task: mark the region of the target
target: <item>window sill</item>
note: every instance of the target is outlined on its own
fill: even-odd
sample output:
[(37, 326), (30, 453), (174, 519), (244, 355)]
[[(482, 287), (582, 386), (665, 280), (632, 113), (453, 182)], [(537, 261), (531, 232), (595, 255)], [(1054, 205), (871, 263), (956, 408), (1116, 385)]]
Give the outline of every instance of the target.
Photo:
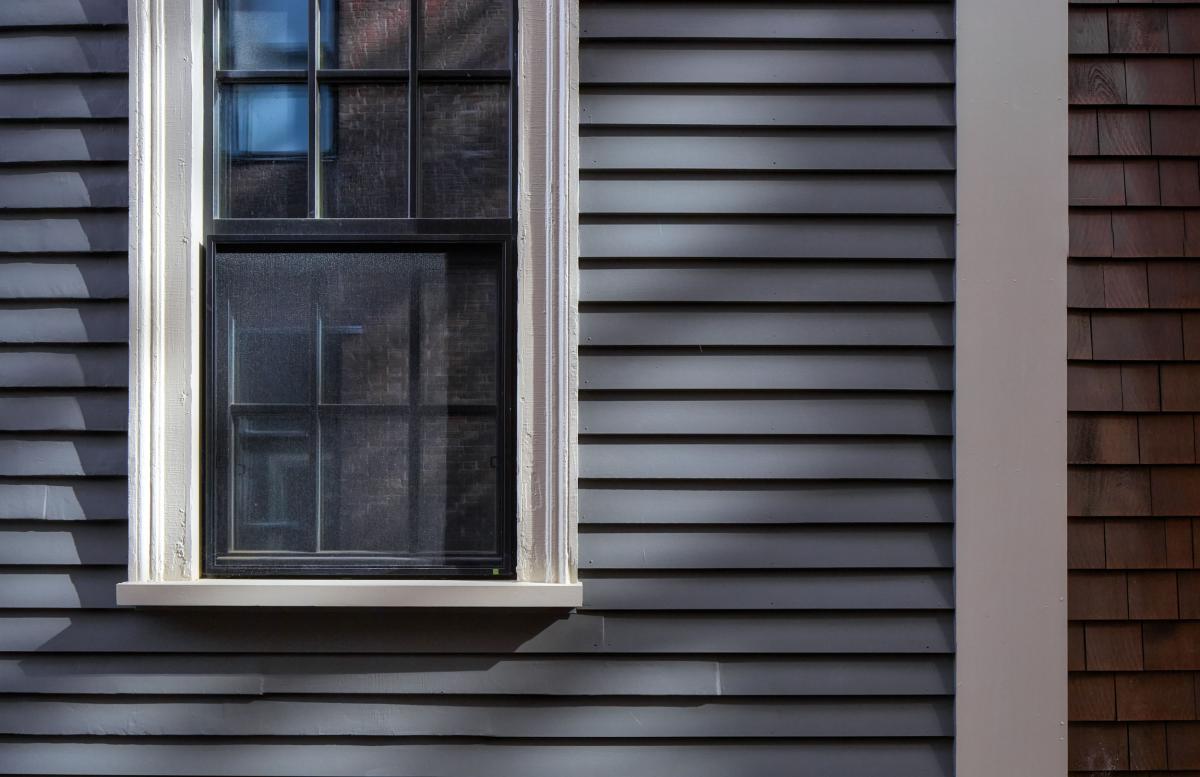
[(323, 580), (301, 579), (289, 580), (205, 579), (174, 582), (126, 582), (117, 584), (117, 604), (156, 607), (370, 607), (447, 608), (542, 608), (568, 609), (583, 605), (581, 583), (536, 583), (511, 581), (395, 580)]

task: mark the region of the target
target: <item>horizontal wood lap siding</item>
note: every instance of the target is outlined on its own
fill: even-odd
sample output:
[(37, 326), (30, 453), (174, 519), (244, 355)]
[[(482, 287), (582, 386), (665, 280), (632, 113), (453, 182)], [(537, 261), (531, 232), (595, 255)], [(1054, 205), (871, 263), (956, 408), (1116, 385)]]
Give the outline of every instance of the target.
[[(954, 169), (952, 4), (948, 3), (773, 3), (585, 2), (581, 64), (581, 571), (588, 610), (604, 613), (606, 637), (632, 616), (656, 621), (640, 638), (662, 640), (657, 650), (700, 650), (682, 630), (703, 621), (714, 629), (774, 629), (799, 616), (826, 661), (863, 656), (924, 666), (923, 672), (952, 672), (950, 637), (912, 642), (896, 628), (953, 626), (951, 460)], [(903, 730), (869, 722), (858, 732), (832, 727), (818, 735), (848, 760), (830, 773), (875, 774), (871, 751), (859, 749), (865, 736), (939, 753), (917, 773), (951, 775), (952, 687), (931, 694), (946, 707), (921, 707)], [(753, 648), (755, 658), (807, 675), (815, 660), (783, 630), (778, 641)], [(845, 702), (867, 720), (875, 718), (858, 662), (837, 677)], [(747, 699), (746, 716), (762, 714), (764, 699)], [(794, 728), (785, 735), (797, 741), (813, 735)], [(754, 745), (742, 742), (749, 771)], [(848, 627), (863, 641), (845, 642)]]
[(1110, 3), (1071, 4), (1071, 259), (1069, 265), (1069, 451), (1071, 468), (1069, 481), (1070, 769), (1081, 774), (1200, 774), (1200, 721), (1194, 674), (1200, 669), (1200, 525), (1200, 472), (1196, 465), (1196, 411), (1200, 411), (1197, 335), (1200, 281), (1200, 113), (1195, 85), (1200, 57), (1200, 4), (1187, 2), (1141, 5)]
[(591, 2), (582, 8), (581, 525), (579, 560), (586, 605), (577, 612), (151, 611), (115, 607), (112, 586), (125, 575), (125, 78), (110, 42), (124, 35), (124, 0), (13, 0), (0, 6), (0, 35), (21, 43), (0, 56), (0, 651), (0, 774), (421, 775), (731, 777), (760, 774), (934, 777), (953, 773), (953, 634), (951, 448), (954, 161), (952, 4), (948, 2)]

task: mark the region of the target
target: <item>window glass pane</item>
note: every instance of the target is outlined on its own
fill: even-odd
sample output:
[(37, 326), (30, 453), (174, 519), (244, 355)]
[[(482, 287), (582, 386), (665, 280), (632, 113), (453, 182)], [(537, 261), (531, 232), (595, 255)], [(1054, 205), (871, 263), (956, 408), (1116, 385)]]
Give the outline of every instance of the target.
[[(234, 543), (217, 554), (246, 550), (284, 551), (315, 564), (436, 568), (465, 565), (489, 569), (500, 564), (498, 431), (500, 247), (470, 244), (409, 252), (373, 250), (328, 252), (271, 251), (217, 252), (213, 260), (214, 310), (224, 311), (215, 325), (216, 494), (233, 493), (227, 517)], [(280, 537), (267, 536), (273, 526), (282, 527)], [(231, 461), (222, 462), (222, 450), (232, 451)], [(317, 374), (319, 391), (308, 390)]]
[(307, 67), (308, 27), (307, 0), (224, 0), (219, 15), (221, 21), (219, 63), (222, 69), (263, 70), (303, 69)]
[[(322, 512), (321, 521), (322, 549), (331, 551), (382, 553), (404, 553), (413, 547), (412, 524), (409, 507), (409, 435), (407, 413), (354, 411), (329, 414), (322, 418), (321, 485)], [(431, 521), (441, 516), (430, 516)]]
[(420, 0), (422, 4), (422, 18), (421, 67), (436, 69), (507, 69), (509, 65), (509, 42), (511, 29), (508, 0)]
[(421, 90), (421, 215), (428, 217), (504, 218), (509, 214), (509, 184), (508, 86), (503, 84), (449, 85), (424, 85)]
[(409, 0), (321, 0), (321, 36), (322, 40), (321, 67), (335, 69), (408, 69)]
[(377, 85), (340, 85), (322, 87), (321, 107), (327, 116), (322, 122), (322, 216), (342, 218), (365, 218), (369, 217), (402, 218), (407, 216), (407, 140), (408, 128), (407, 95), (405, 86)]
[(421, 525), (420, 541), (422, 550), (429, 553), (494, 554), (498, 552), (498, 539), (496, 501), (497, 467), (496, 421), (494, 416), (476, 415), (453, 415), (445, 413), (423, 418), (420, 437), (421, 474), (420, 507), (422, 516), (445, 516), (441, 521)]
[(313, 440), (310, 421), (306, 415), (251, 414), (236, 416), (234, 421), (232, 501), (235, 519), (231, 550), (241, 552), (266, 550), (303, 552), (315, 549), (313, 497)]
[(224, 217), (248, 218), (287, 217), (303, 217), (307, 215), (307, 164), (308, 118), (307, 88), (298, 84), (222, 85), (219, 96), (218, 117), (218, 144), (219, 212)]

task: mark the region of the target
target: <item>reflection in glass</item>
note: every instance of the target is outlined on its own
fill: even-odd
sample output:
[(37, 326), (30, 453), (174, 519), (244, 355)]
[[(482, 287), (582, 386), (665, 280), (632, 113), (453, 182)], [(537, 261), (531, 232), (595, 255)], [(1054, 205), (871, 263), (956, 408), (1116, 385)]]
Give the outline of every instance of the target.
[(243, 84), (222, 86), (219, 94), (218, 117), (218, 143), (219, 211), (222, 216), (239, 218), (302, 217), (307, 215), (307, 163), (308, 121), (307, 88), (300, 84)]
[(234, 423), (233, 468), (237, 475), (233, 481), (233, 504), (236, 517), (233, 549), (239, 551), (311, 551), (315, 548), (312, 473), (312, 434), (307, 417), (299, 415), (263, 415), (238, 416)]
[(333, 69), (408, 69), (409, 0), (321, 0), (321, 67)]
[(422, 9), (421, 67), (436, 69), (507, 69), (509, 65), (510, 16), (508, 0), (421, 0)]
[(407, 216), (407, 147), (408, 121), (406, 88), (401, 85), (342, 85), (322, 87), (322, 110), (324, 114), (322, 136), (322, 216), (342, 218), (402, 218)]
[(225, 0), (220, 11), (220, 40), (219, 67), (223, 69), (244, 70), (270, 70), (303, 69), (307, 67), (308, 23), (307, 0)]
[(504, 218), (509, 214), (508, 189), (508, 86), (500, 84), (474, 85), (427, 85), (421, 88), (421, 216), (432, 217)]
[[(412, 523), (409, 507), (409, 438), (406, 414), (398, 411), (387, 412), (345, 412), (328, 415), (322, 419), (321, 482), (321, 526), (322, 548), (326, 550), (386, 553), (412, 550)], [(441, 515), (426, 513), (418, 523), (437, 525), (443, 520)]]
[(500, 563), (499, 497), (499, 247), (482, 244), (432, 248), (417, 252), (382, 251), (298, 252), (285, 251), (217, 252), (213, 259), (214, 310), (223, 311), (214, 325), (215, 493), (234, 495), (213, 509), (232, 511), (215, 522), (232, 528), (220, 554), (271, 551), (331, 565), (366, 563), (428, 568), (473, 564), (490, 569)]

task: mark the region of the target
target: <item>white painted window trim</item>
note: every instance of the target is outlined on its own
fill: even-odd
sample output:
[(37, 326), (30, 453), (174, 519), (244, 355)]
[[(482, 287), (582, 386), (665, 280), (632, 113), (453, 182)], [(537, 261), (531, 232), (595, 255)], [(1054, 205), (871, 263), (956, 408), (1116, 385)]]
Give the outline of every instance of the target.
[(130, 0), (130, 256), (129, 581), (117, 585), (117, 603), (129, 605), (263, 606), (572, 607), (583, 603), (576, 571), (577, 497), (577, 153), (577, 0), (515, 0), (518, 10), (518, 353), (517, 357), (518, 531), (517, 581), (355, 580), (206, 580), (201, 578), (202, 377), (201, 322), (203, 292), (199, 250), (203, 240), (204, 12), (202, 0)]
[(1067, 0), (957, 0), (957, 182), (955, 450), (956, 480), (956, 774), (978, 777), (1067, 774), (1066, 324), (1066, 280), (1068, 247)]

